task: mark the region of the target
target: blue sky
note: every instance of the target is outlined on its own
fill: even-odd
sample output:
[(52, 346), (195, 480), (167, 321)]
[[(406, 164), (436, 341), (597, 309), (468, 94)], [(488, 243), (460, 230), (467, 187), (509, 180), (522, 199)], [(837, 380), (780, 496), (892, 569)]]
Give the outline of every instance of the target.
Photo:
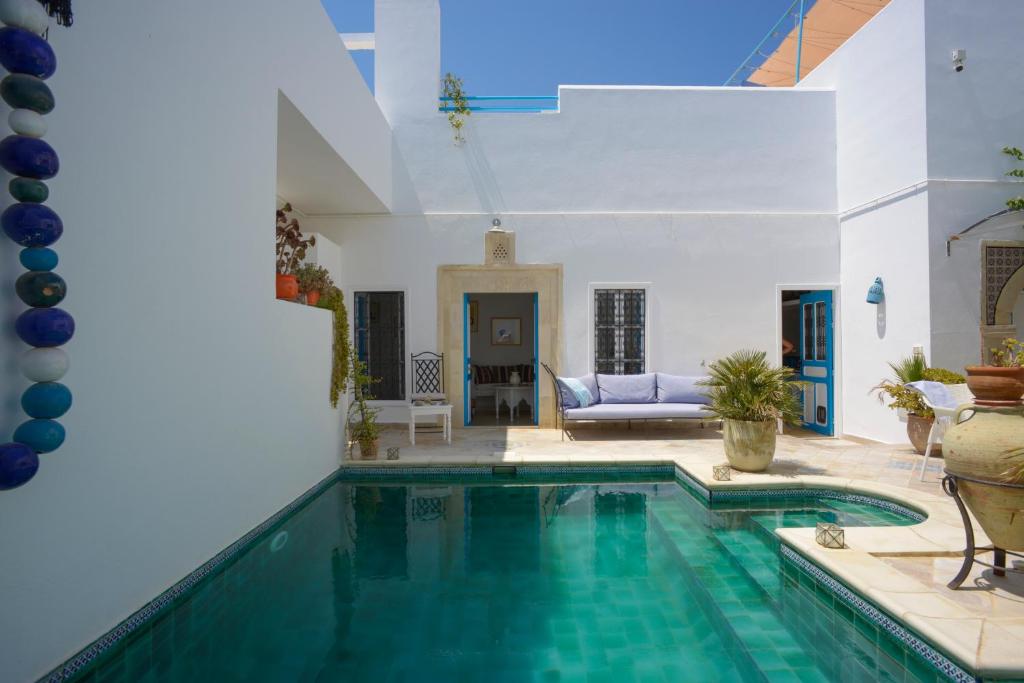
[[(559, 84), (602, 84), (721, 85), (785, 11), (793, 0), (442, 0), (442, 70), (461, 76), (470, 95), (554, 95)], [(321, 0), (340, 32), (369, 32), (373, 30), (373, 0)], [(366, 53), (353, 53), (362, 71), (372, 80), (372, 62)]]

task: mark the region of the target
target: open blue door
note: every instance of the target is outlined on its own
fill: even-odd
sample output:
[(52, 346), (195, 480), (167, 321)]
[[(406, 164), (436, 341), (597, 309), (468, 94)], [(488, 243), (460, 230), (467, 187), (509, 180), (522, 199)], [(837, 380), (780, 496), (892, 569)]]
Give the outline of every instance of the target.
[(538, 293), (533, 293), (533, 363), (534, 391), (532, 416), (532, 421), (534, 425), (539, 425), (539, 394), (540, 378), (539, 353), (539, 304)]
[(833, 304), (831, 291), (816, 291), (800, 296), (801, 335), (800, 340), (801, 370), (800, 379), (807, 383), (803, 392), (803, 427), (831, 437), (834, 428), (833, 411), (834, 360), (833, 355)]
[(472, 376), (471, 353), (470, 342), (471, 344), (470, 329), (470, 294), (465, 292), (463, 306), (463, 347), (464, 351), (463, 366), (463, 404), (464, 426), (469, 426), (472, 420), (471, 403)]

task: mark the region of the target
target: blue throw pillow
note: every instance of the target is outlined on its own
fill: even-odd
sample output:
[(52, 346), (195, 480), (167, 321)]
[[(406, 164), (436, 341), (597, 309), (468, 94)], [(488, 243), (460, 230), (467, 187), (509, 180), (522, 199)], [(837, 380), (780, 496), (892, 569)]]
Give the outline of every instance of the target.
[(587, 407), (593, 404), (594, 398), (590, 391), (583, 382), (576, 378), (560, 378), (558, 380), (561, 389), (563, 406), (567, 408)]

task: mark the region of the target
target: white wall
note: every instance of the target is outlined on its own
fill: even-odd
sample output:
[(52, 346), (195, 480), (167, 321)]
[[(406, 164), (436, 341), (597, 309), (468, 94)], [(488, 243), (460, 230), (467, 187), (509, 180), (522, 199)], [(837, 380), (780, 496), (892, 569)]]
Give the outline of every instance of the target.
[[(980, 361), (980, 241), (985, 240), (1024, 240), (1023, 216), (1014, 223), (999, 221), (977, 229), (953, 245), (947, 258), (946, 239), (1005, 207), (1005, 199), (1024, 194), (1024, 187), (1003, 175), (1014, 163), (999, 151), (1005, 146), (1024, 146), (1024, 69), (1024, 44), (1020, 36), (1024, 20), (1024, 4), (1010, 0), (988, 0), (967, 5), (949, 0), (931, 0), (926, 7), (927, 43), (926, 50), (928, 157), (929, 175), (935, 179), (929, 189), (931, 281), (932, 363), (956, 369)], [(953, 70), (950, 55), (954, 48), (967, 49), (966, 69), (958, 74)]]
[[(64, 218), (66, 234), (56, 245), (70, 290), (65, 306), (77, 319), (78, 333), (67, 347), (73, 364), (66, 378), (76, 402), (64, 419), (69, 439), (59, 451), (45, 455), (37, 478), (18, 490), (0, 493), (0, 634), (0, 680), (33, 680), (95, 638), (310, 487), (337, 467), (341, 446), (339, 415), (328, 405), (331, 323), (329, 312), (274, 300), (273, 246), (278, 89), (282, 90), (382, 201), (388, 201), (391, 178), (390, 131), (317, 0), (144, 3), (110, 0), (77, 8), (74, 27), (50, 29), (61, 67), (51, 82), (59, 106), (49, 118), (50, 140), (61, 156), (62, 172), (52, 183), (52, 205)], [(8, 369), (21, 344), (0, 336), (0, 417), (5, 438), (16, 422), (10, 408), (25, 384)], [(10, 304), (15, 247), (0, 239), (0, 287), (4, 330), (20, 306)]]
[[(510, 214), (503, 217), (503, 226), (516, 231), (518, 260), (523, 263), (564, 263), (562, 372), (579, 375), (590, 371), (588, 336), (589, 284), (595, 282), (650, 282), (651, 349), (650, 368), (666, 372), (697, 373), (703, 363), (748, 346), (774, 353), (777, 339), (777, 283), (834, 283), (839, 273), (838, 231), (833, 215), (545, 214)], [(437, 348), (436, 277), (437, 265), (482, 263), (484, 234), (490, 226), (488, 215), (467, 215), (324, 218), (313, 219), (310, 225), (341, 245), (343, 289), (373, 285), (408, 288), (407, 326), (409, 349)], [(402, 419), (385, 414), (382, 419)]]
[(475, 112), (467, 120), (464, 146), (455, 146), (447, 120), (441, 112), (396, 124), (396, 138), (414, 186), (415, 197), (395, 197), (395, 212), (499, 213), (549, 211), (667, 212), (692, 211), (817, 212), (835, 209), (835, 132), (833, 92), (750, 89), (562, 86), (560, 90), (560, 112), (537, 114), (499, 114)]
[[(905, 426), (869, 390), (890, 373), (888, 363), (910, 354), (915, 343), (924, 345), (927, 353), (930, 342), (927, 188), (910, 189), (927, 178), (926, 101), (924, 75), (925, 20), (923, 0), (894, 0), (800, 83), (800, 87), (835, 87), (836, 108), (837, 170), (836, 176), (841, 246), (840, 298), (842, 315), (843, 432), (889, 442), (906, 442)], [(866, 291), (878, 275), (883, 279), (887, 299), (880, 307), (865, 303)]]

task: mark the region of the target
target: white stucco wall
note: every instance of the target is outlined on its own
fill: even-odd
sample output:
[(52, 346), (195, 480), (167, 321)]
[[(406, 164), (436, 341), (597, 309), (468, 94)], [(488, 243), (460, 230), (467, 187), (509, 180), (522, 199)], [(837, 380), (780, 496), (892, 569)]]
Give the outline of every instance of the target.
[[(1005, 199), (1024, 194), (1024, 185), (1003, 175), (1015, 163), (999, 151), (1005, 146), (1024, 146), (1024, 51), (1019, 29), (1024, 25), (1024, 4), (1010, 0), (986, 0), (981, 11), (976, 3), (966, 5), (950, 0), (930, 0), (926, 6), (927, 39), (926, 44), (927, 112), (929, 187), (929, 219), (930, 227), (932, 359), (935, 364), (956, 368), (980, 361), (980, 243), (984, 240), (1024, 240), (1023, 216), (1014, 223), (1000, 221), (976, 230), (954, 244), (946, 256), (946, 239), (980, 220), (1005, 208)], [(965, 71), (955, 73), (949, 56), (955, 48), (967, 49)]]
[[(317, 0), (147, 3), (111, 0), (78, 8), (73, 28), (52, 27), (50, 36), (61, 64), (51, 83), (58, 102), (48, 137), (62, 158), (61, 174), (51, 182), (52, 205), (63, 217), (67, 231), (56, 245), (70, 290), (65, 306), (78, 320), (77, 335), (67, 347), (73, 364), (66, 378), (76, 402), (64, 419), (69, 439), (58, 452), (43, 455), (39, 475), (21, 489), (0, 493), (0, 634), (0, 680), (31, 681), (91, 641), (330, 473), (337, 465), (341, 448), (339, 414), (328, 403), (331, 332), (330, 313), (274, 300), (274, 225), (278, 89), (282, 90), (384, 203), (390, 200), (390, 130)], [(0, 437), (8, 437), (21, 416), (11, 409), (25, 384), (12, 368), (23, 345), (5, 336), (20, 305), (11, 301), (17, 248), (0, 239), (0, 285), (4, 335), (0, 340)]]
[[(927, 178), (926, 98), (924, 76), (925, 21), (923, 0), (894, 0), (807, 77), (797, 87), (835, 87), (836, 109), (837, 169), (836, 178), (841, 245), (842, 323), (843, 429), (846, 433), (889, 442), (907, 442), (905, 427), (869, 390), (891, 372), (887, 364), (911, 353), (915, 345), (923, 345), (927, 353), (930, 342), (927, 186), (913, 187)], [(879, 275), (883, 280), (887, 299), (881, 307), (865, 303), (868, 288)]]
[[(589, 284), (650, 282), (650, 368), (666, 372), (698, 373), (703, 363), (748, 346), (776, 353), (778, 310), (776, 284), (834, 284), (839, 270), (838, 231), (832, 215), (596, 214), (511, 214), (503, 215), (503, 226), (516, 231), (519, 263), (560, 263), (564, 266), (561, 370), (575, 376), (589, 371)], [(483, 263), (484, 234), (490, 226), (488, 215), (466, 214), (439, 216), (318, 218), (310, 223), (341, 246), (342, 285), (350, 299), (354, 288), (407, 289), (407, 342), (409, 351), (437, 350), (436, 273), (439, 264)], [(408, 414), (396, 409), (382, 414), (384, 420), (403, 421)]]

